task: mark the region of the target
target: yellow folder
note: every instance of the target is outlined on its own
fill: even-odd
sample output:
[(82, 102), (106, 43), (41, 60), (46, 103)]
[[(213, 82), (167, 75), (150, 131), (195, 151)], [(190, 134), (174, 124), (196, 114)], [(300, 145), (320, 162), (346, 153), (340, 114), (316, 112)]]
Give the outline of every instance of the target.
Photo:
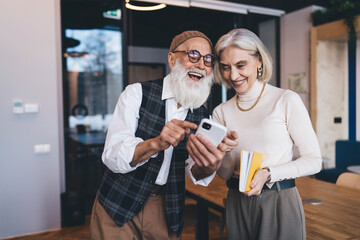
[(252, 180), (255, 173), (258, 169), (260, 169), (263, 156), (263, 154), (253, 151), (253, 152), (242, 150), (241, 149), (240, 159), (240, 163), (239, 184), (239, 191), (242, 192), (248, 191), (251, 189), (250, 186), (251, 180)]

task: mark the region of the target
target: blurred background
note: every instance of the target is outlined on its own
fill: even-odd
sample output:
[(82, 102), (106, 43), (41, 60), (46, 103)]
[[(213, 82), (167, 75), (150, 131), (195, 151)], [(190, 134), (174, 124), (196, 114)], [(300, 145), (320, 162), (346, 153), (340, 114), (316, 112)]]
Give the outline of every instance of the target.
[[(319, 140), (324, 160), (323, 169), (336, 167), (336, 140), (358, 141), (360, 137), (359, 125), (360, 113), (358, 96), (360, 83), (355, 71), (360, 69), (355, 57), (359, 55), (359, 31), (355, 28), (355, 49), (349, 47), (348, 29), (344, 22), (324, 30), (316, 27), (313, 20), (314, 12), (338, 9), (345, 2), (325, 0), (310, 1), (262, 0), (191, 0), (132, 1), (112, 0), (2, 0), (0, 4), (0, 108), (2, 112), (0, 118), (0, 238), (60, 228), (69, 198), (81, 205), (81, 214), (89, 214), (104, 168), (100, 159), (108, 125), (120, 94), (128, 84), (161, 78), (168, 75), (167, 56), (172, 37), (186, 30), (199, 30), (206, 34), (215, 44), (219, 38), (233, 28), (246, 28), (256, 33), (269, 49), (274, 61), (274, 72), (270, 85), (291, 89), (299, 94), (308, 110)], [(206, 104), (210, 111), (220, 103), (232, 97), (235, 93), (220, 85), (215, 85)], [(344, 15), (338, 14), (327, 20), (325, 14), (320, 16), (319, 24), (343, 19)], [(164, 8), (153, 10), (146, 9), (160, 4), (166, 4)]]

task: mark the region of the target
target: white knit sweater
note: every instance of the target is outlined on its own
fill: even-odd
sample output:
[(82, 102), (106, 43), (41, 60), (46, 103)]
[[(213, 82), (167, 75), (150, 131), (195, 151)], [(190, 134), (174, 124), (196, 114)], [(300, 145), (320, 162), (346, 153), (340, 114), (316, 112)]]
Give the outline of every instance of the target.
[[(271, 182), (314, 174), (320, 171), (322, 160), (319, 145), (314, 131), (312, 127), (308, 113), (300, 97), (293, 91), (281, 89), (267, 84), (260, 100), (252, 110), (248, 111), (240, 111), (236, 105), (236, 96), (215, 108), (213, 115), (214, 120), (221, 123), (231, 130), (235, 130), (238, 134), (238, 146), (228, 153), (224, 159), (221, 167), (218, 172), (220, 176), (226, 179), (239, 172), (240, 153), (241, 149), (250, 151), (254, 150), (263, 154), (262, 168), (266, 167), (270, 168), (272, 177)], [(239, 95), (239, 103), (242, 108), (249, 108), (254, 104), (261, 91), (263, 84), (256, 80), (253, 86), (247, 93)], [(293, 160), (293, 148), (294, 144), (298, 148), (300, 156)]]

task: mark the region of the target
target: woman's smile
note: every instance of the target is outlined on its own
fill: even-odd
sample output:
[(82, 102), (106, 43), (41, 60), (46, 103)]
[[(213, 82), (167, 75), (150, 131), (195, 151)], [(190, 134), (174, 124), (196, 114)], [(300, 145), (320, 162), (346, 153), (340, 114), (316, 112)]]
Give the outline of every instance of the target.
[(231, 46), (226, 48), (221, 52), (220, 56), (220, 60), (221, 72), (223, 77), (234, 89), (238, 94), (243, 94), (249, 91), (257, 79), (257, 70), (262, 64), (257, 57), (251, 55), (249, 51), (237, 47)]

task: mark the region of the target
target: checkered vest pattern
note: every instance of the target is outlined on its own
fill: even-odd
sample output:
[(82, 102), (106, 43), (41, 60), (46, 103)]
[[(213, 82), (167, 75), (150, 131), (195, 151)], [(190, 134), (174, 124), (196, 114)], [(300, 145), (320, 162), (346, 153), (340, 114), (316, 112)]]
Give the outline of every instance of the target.
[[(104, 208), (117, 225), (121, 226), (140, 212), (147, 200), (154, 186), (158, 174), (164, 158), (164, 152), (162, 151), (154, 158), (150, 158), (149, 161), (135, 170), (126, 174), (114, 173), (106, 169), (104, 175), (98, 194), (98, 199)], [(166, 212), (168, 225), (179, 237), (182, 231), (184, 220), (183, 214), (185, 198), (185, 176), (184, 172), (185, 162), (188, 156), (186, 146), (187, 136), (174, 150), (170, 167), (168, 179), (165, 190), (165, 194)], [(140, 117), (137, 130), (135, 136), (145, 140), (159, 136), (165, 123), (165, 101), (161, 100), (162, 93), (163, 79), (152, 81), (142, 83), (142, 90), (143, 94), (141, 106), (139, 112)], [(190, 109), (185, 120), (198, 124), (202, 118), (209, 118), (208, 110), (203, 106), (191, 112)]]

